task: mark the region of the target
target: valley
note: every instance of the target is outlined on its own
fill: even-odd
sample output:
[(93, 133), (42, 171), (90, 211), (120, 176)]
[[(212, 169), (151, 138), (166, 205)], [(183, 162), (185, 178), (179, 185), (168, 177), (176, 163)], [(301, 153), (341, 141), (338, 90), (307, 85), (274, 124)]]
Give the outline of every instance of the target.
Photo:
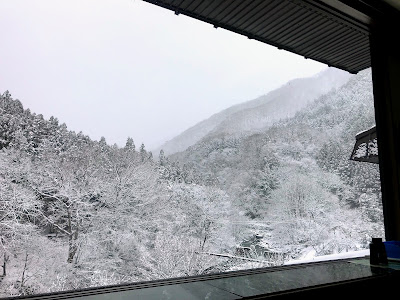
[(370, 69), (353, 75), (334, 69), (329, 69), (313, 77), (294, 80), (262, 97), (227, 109), (192, 127), (153, 152), (147, 150), (145, 145), (135, 145), (134, 139), (129, 137), (123, 146), (108, 144), (105, 138), (95, 141), (83, 133), (71, 131), (54, 116), (47, 120), (23, 107), (22, 102), (13, 98), (8, 91), (0, 95), (0, 262), (3, 267), (3, 279), (0, 283), (0, 297), (79, 289), (88, 287), (202, 274), (282, 264), (309, 256), (321, 256), (367, 249), (371, 236), (384, 236), (378, 165), (349, 161), (356, 133), (375, 125)]

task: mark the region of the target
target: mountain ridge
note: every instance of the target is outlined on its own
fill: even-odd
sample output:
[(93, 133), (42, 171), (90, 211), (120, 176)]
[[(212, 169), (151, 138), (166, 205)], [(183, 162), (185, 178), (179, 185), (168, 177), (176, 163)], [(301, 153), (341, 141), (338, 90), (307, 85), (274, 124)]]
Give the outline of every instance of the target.
[(293, 116), (296, 112), (302, 108), (308, 103), (335, 88), (338, 88), (347, 82), (353, 75), (343, 71), (333, 68), (327, 68), (327, 69), (311, 77), (293, 79), (280, 87), (266, 94), (255, 99), (231, 106), (194, 125), (175, 137), (165, 143), (161, 146), (155, 149), (156, 155), (162, 149), (166, 155), (170, 155), (174, 153), (183, 151), (192, 145), (209, 135), (216, 136), (221, 133), (224, 134), (241, 134), (242, 132), (253, 133), (265, 128), (280, 119)]

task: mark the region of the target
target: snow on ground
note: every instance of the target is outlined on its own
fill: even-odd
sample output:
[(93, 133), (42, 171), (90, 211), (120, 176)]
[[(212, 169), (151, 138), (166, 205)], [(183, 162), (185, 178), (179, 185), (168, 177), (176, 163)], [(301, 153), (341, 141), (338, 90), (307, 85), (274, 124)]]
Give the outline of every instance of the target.
[(313, 262), (326, 261), (341, 259), (353, 258), (367, 256), (369, 255), (369, 249), (366, 250), (352, 251), (335, 254), (320, 256), (315, 256), (315, 252), (310, 251), (310, 252), (306, 254), (303, 258), (300, 259), (287, 261), (284, 265), (291, 265), (296, 264)]
[[(305, 253), (301, 258), (287, 261), (282, 265), (292, 265), (305, 263), (316, 262), (336, 260), (341, 259), (345, 259), (369, 256), (369, 249), (363, 250), (344, 252), (335, 254), (319, 256), (315, 256), (316, 254), (315, 250), (311, 249)], [(258, 268), (268, 267), (268, 262), (264, 263), (266, 264), (255, 262), (247, 262), (242, 264), (231, 267), (226, 271), (231, 271), (244, 270)]]

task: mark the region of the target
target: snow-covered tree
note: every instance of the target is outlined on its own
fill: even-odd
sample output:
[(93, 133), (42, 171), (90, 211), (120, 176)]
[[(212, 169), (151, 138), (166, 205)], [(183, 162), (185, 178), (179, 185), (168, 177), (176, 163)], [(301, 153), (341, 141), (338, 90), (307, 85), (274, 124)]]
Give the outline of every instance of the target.
[(128, 137), (126, 142), (125, 149), (125, 150), (130, 151), (135, 151), (135, 145), (133, 139), (130, 137)]

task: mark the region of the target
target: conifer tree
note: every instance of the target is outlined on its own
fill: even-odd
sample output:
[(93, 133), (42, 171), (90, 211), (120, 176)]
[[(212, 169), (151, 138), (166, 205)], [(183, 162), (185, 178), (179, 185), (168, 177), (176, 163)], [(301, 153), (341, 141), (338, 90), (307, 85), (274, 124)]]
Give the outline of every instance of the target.
[(162, 166), (166, 165), (165, 164), (165, 155), (163, 149), (160, 150), (159, 159), (159, 164)]
[(135, 151), (135, 145), (133, 139), (130, 137), (128, 137), (126, 142), (125, 149), (125, 150), (129, 151), (133, 151), (131, 152)]
[(141, 158), (142, 163), (144, 160), (145, 162), (145, 160), (147, 156), (147, 152), (146, 152), (144, 143), (142, 143), (140, 147), (140, 151), (139, 151)]

